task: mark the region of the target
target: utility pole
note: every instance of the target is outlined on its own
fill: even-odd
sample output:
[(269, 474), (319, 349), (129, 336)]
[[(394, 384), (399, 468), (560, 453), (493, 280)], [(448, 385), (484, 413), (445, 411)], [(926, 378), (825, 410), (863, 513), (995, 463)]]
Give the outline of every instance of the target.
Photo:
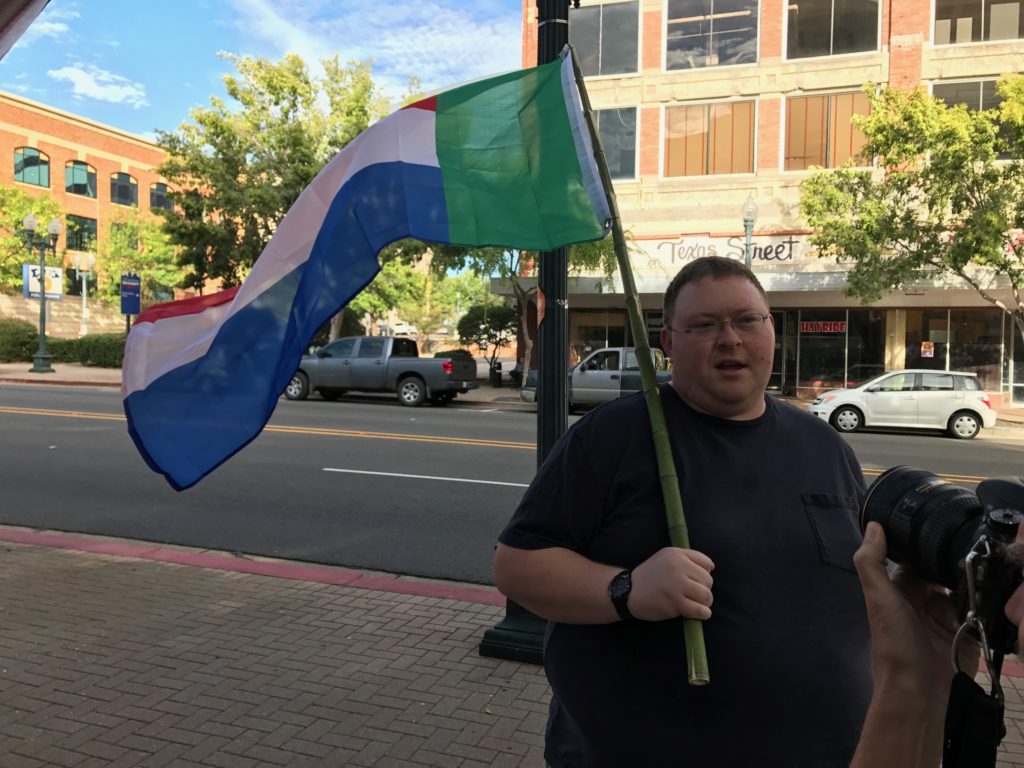
[[(567, 428), (568, 405), (567, 390), (567, 353), (568, 347), (567, 292), (568, 250), (564, 247), (539, 254), (538, 286), (543, 297), (544, 313), (538, 320), (537, 463), (541, 464)], [(484, 656), (536, 663), (542, 663), (543, 637), (547, 622), (508, 599), (505, 619), (485, 633), (479, 652)], [(569, 0), (538, 0), (538, 65), (554, 61), (568, 42), (568, 20)], [(529, 368), (530, 360), (524, 362), (524, 378)]]

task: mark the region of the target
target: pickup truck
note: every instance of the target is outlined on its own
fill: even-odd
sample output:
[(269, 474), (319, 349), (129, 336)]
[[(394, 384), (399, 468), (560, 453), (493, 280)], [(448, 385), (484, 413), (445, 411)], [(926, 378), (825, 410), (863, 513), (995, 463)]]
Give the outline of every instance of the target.
[(315, 390), (325, 399), (335, 400), (347, 391), (370, 392), (395, 392), (403, 406), (416, 407), (428, 400), (435, 406), (445, 406), (459, 394), (477, 388), (476, 362), (472, 359), (420, 358), (416, 342), (407, 338), (384, 336), (368, 337), (344, 337), (328, 344), (311, 355), (304, 356), (284, 393), (289, 400), (302, 400)]
[[(624, 395), (640, 391), (642, 387), (639, 365), (634, 346), (596, 349), (569, 371), (568, 392), (569, 410), (597, 405)], [(536, 402), (537, 370), (531, 370), (520, 392), (521, 400), (530, 403)], [(659, 349), (653, 349), (656, 377), (659, 384), (671, 380), (663, 352)]]

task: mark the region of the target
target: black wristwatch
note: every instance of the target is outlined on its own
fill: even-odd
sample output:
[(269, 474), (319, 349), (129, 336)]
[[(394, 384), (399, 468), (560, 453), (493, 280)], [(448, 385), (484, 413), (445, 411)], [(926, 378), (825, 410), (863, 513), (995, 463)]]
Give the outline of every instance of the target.
[(608, 592), (610, 599), (620, 618), (625, 621), (630, 621), (634, 620), (634, 616), (630, 612), (628, 606), (628, 599), (632, 588), (631, 573), (631, 569), (625, 569), (614, 576), (609, 585)]

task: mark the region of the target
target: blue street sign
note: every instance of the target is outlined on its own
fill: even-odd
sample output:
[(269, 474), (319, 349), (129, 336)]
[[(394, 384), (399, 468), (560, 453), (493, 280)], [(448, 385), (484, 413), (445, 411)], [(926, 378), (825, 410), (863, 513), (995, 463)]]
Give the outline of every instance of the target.
[(121, 314), (126, 315), (136, 315), (140, 314), (141, 308), (141, 280), (139, 276), (133, 275), (123, 275), (121, 278), (120, 293), (121, 297)]

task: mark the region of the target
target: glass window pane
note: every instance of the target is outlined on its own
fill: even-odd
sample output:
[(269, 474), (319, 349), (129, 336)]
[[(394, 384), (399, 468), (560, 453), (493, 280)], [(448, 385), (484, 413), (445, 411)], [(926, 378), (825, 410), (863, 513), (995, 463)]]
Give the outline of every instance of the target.
[(710, 47), (712, 0), (670, 0), (668, 7), (666, 65), (668, 69), (686, 69), (703, 67), (712, 64)]
[(859, 155), (866, 142), (866, 136), (853, 124), (853, 115), (866, 115), (869, 110), (869, 103), (866, 94), (859, 92), (843, 94), (834, 94), (830, 97), (831, 102), (829, 167), (839, 167), (852, 158), (855, 165), (867, 165), (866, 159), (859, 159)]
[(381, 338), (372, 338), (368, 337), (361, 340), (358, 350), (357, 357), (362, 358), (378, 358), (382, 357), (384, 353), (385, 339)]
[(753, 171), (753, 102), (738, 102), (730, 104), (717, 104), (712, 106), (710, 112), (710, 158), (708, 174), (748, 173)]
[(633, 179), (636, 175), (635, 157), (636, 153), (636, 108), (631, 108), (600, 110), (596, 111), (598, 130), (612, 179)]
[(582, 73), (586, 76), (599, 75), (600, 45), (600, 6), (587, 6), (573, 9), (570, 5), (569, 26), (569, 41), (575, 47)]
[(665, 176), (685, 176), (702, 175), (706, 172), (708, 107), (704, 105), (685, 107), (674, 107), (666, 110)]
[(986, 16), (983, 25), (984, 39), (989, 40), (999, 40), (1016, 39), (1021, 37), (1021, 2), (993, 2), (985, 5)]
[(758, 0), (715, 0), (711, 39), (712, 59), (720, 65), (751, 63), (757, 62)]
[(980, 105), (980, 86), (978, 82), (959, 83), (937, 83), (932, 86), (932, 96), (953, 107), (958, 104), (964, 104), (971, 109), (977, 109)]
[(111, 202), (117, 204), (129, 206), (137, 206), (138, 194), (137, 182), (129, 175), (125, 173), (116, 173), (111, 175)]
[(831, 48), (832, 0), (802, 0), (789, 4), (787, 59), (829, 55)]
[(97, 237), (97, 223), (95, 219), (69, 214), (66, 216), (67, 234), (67, 249), (72, 250), (86, 251), (94, 249)]
[(785, 170), (805, 170), (813, 166), (825, 167), (826, 161), (826, 120), (827, 96), (808, 96), (787, 98)]
[(600, 61), (600, 73), (604, 75), (638, 72), (638, 52), (639, 6), (637, 1), (632, 2), (608, 4), (602, 6)]
[(807, 396), (831, 387), (822, 382), (833, 381), (837, 373), (842, 378), (845, 364), (846, 330), (846, 310), (800, 311), (798, 395)]
[(935, 44), (939, 45), (977, 41), (981, 39), (981, 22), (982, 0), (935, 0)]
[(1002, 330), (1002, 311), (995, 309), (977, 309), (973, 310), (951, 310), (950, 363), (951, 370), (977, 373), (983, 389), (997, 391), (1001, 390)]
[(878, 50), (878, 42), (879, 2), (870, 0), (835, 0), (832, 40), (832, 55)]

